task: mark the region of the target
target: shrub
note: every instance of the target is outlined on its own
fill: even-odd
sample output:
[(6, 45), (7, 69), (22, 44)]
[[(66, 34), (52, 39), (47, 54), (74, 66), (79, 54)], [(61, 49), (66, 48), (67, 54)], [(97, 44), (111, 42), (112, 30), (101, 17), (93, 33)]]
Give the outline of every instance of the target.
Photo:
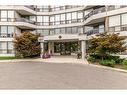
[(123, 60), (122, 65), (123, 63), (124, 68), (127, 69), (127, 60)]
[(101, 59), (101, 55), (99, 54), (90, 54), (90, 56), (96, 59)]
[(38, 37), (40, 36), (31, 33), (29, 32), (25, 32), (23, 33), (19, 36), (15, 36), (14, 40), (13, 43), (14, 41), (14, 46), (16, 53), (16, 58), (24, 58), (31, 57), (29, 58), (35, 57), (40, 55), (41, 51), (41, 47), (39, 42), (38, 41)]
[(96, 59), (94, 57), (90, 56), (89, 57), (88, 55), (87, 60), (91, 62), (96, 62)]
[(106, 66), (114, 67), (115, 63), (115, 61), (113, 60), (104, 60), (100, 61), (100, 64)]
[(106, 59), (110, 60), (114, 60), (116, 64), (122, 64), (122, 63), (124, 59), (122, 59), (118, 56), (116, 56), (108, 55)]
[(123, 60), (123, 64), (127, 66), (127, 60)]

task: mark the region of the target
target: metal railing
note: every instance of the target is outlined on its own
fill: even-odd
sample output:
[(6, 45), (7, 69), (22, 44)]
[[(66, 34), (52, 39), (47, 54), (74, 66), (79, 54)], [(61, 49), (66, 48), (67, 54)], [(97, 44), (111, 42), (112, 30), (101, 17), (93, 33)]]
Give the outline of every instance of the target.
[(14, 50), (12, 49), (0, 49), (0, 54), (14, 54)]
[(9, 37), (13, 37), (13, 34), (6, 33), (2, 33), (1, 32), (0, 37), (5, 38)]
[(127, 31), (127, 24), (125, 25), (121, 25), (117, 26), (109, 27), (109, 32), (118, 32), (123, 31)]
[(93, 15), (100, 13), (102, 13), (106, 11), (106, 7), (103, 7), (93, 10), (88, 14), (84, 17), (84, 21), (85, 20)]
[(0, 18), (0, 22), (26, 22), (31, 24), (35, 24), (35, 22), (27, 19), (25, 18)]
[(65, 6), (53, 7), (53, 8), (49, 6), (48, 8), (45, 8), (43, 5), (42, 8), (38, 8), (36, 5), (36, 8), (34, 7), (37, 12), (51, 12), (56, 11), (69, 9), (79, 7), (81, 6), (75, 6), (67, 5)]
[[(106, 12), (106, 7), (102, 7), (100, 8), (92, 10), (89, 14), (88, 14), (84, 17), (84, 21), (85, 20), (93, 15), (100, 13)], [(109, 11), (121, 8), (127, 7), (126, 5), (121, 6), (118, 8), (114, 8), (116, 7), (112, 5), (107, 7), (107, 11)]]
[(91, 29), (93, 30), (88, 30), (85, 34), (88, 36), (95, 34), (98, 34), (99, 33), (99, 29)]

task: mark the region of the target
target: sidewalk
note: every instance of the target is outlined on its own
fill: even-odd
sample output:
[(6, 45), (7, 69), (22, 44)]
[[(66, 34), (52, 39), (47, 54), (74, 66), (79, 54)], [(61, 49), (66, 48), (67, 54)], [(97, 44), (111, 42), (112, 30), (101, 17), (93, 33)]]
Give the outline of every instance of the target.
[(20, 59), (6, 60), (0, 60), (0, 62), (17, 62), (30, 61), (34, 61), (37, 62), (35, 61), (39, 62), (50, 63), (71, 63), (84, 64), (88, 64), (88, 63), (86, 59), (82, 60), (84, 59), (78, 59), (74, 57), (70, 56), (59, 56), (61, 57), (57, 56), (52, 56), (51, 58), (45, 59), (40, 58), (32, 59)]

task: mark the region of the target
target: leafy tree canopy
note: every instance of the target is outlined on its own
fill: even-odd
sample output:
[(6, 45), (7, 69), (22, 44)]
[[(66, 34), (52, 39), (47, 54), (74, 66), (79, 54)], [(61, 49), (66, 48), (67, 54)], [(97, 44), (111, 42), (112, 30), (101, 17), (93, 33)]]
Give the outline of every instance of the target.
[(41, 50), (40, 43), (39, 45), (38, 38), (40, 36), (31, 33), (29, 32), (25, 32), (23, 33), (19, 36), (15, 36), (14, 41), (14, 45), (17, 57), (18, 56), (19, 57), (23, 57), (23, 58), (27, 57), (31, 57), (36, 56), (40, 54)]

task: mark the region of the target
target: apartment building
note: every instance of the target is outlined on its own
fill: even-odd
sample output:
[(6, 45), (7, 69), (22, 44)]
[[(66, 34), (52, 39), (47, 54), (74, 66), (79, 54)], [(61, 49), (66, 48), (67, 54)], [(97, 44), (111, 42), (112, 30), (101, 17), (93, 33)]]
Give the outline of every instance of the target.
[(118, 6), (112, 5), (107, 6), (103, 5), (92, 6), (83, 5), (78, 6), (74, 5), (58, 6), (43, 6), (31, 5), (27, 6), (15, 5), (14, 6), (10, 5), (5, 6), (4, 4), (4, 6), (0, 6), (0, 56), (15, 56), (15, 53), (13, 45), (13, 40), (14, 34), (19, 35), (24, 32), (28, 32), (29, 31), (35, 34), (39, 34), (40, 36), (38, 40), (41, 44), (42, 52), (48, 52), (52, 55), (76, 55), (76, 51), (81, 51), (82, 55), (82, 58), (85, 58), (89, 45), (89, 39), (99, 33), (105, 32), (106, 31), (111, 33), (115, 32), (116, 33), (120, 33), (121, 36), (127, 36), (127, 6), (122, 6), (124, 5)]

